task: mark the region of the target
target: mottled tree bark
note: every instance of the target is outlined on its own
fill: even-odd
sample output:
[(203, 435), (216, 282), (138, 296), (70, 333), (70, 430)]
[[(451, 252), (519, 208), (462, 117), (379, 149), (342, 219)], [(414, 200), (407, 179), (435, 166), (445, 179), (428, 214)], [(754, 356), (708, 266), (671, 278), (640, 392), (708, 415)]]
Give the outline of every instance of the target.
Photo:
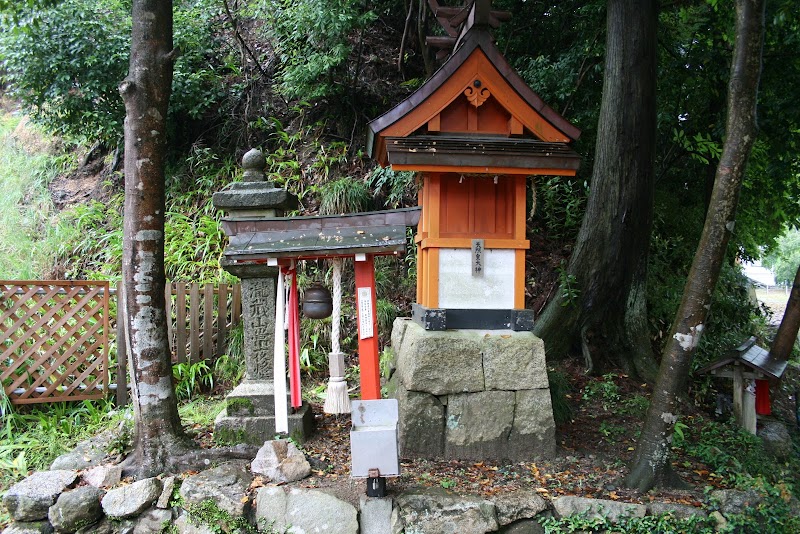
[(757, 92), (761, 68), (761, 58), (764, 17), (764, 0), (736, 0), (736, 40), (728, 89), (726, 136), (701, 237), (684, 290), (683, 296), (666, 345), (663, 351), (657, 380), (631, 471), (626, 480), (627, 486), (646, 491), (654, 486), (669, 485), (676, 481), (668, 457), (676, 420), (678, 397), (685, 389), (693, 356), (705, 326), (711, 303), (711, 296), (718, 279), (730, 236), (734, 228), (736, 208), (747, 161), (756, 135), (756, 112)]
[(770, 352), (772, 356), (782, 361), (787, 361), (795, 344), (800, 326), (800, 265), (798, 268), (782, 320), (772, 344)]
[(578, 294), (565, 299), (565, 287), (561, 288), (537, 321), (534, 332), (545, 340), (549, 357), (558, 357), (580, 346), (590, 372), (600, 373), (604, 367), (621, 366), (631, 375), (651, 380), (655, 378), (656, 366), (649, 341), (645, 295), (649, 241), (652, 227), (656, 122), (656, 39), (657, 1), (611, 0), (608, 4), (605, 73), (596, 147), (596, 156), (587, 208), (567, 271)]
[(173, 385), (165, 312), (165, 282), (164, 259), (166, 118), (171, 90), (173, 62), (172, 25), (172, 2), (165, 0), (134, 0), (132, 7), (132, 35), (129, 74), (119, 87), (126, 107), (124, 158), (125, 182), (123, 280), (125, 306), (135, 414), (135, 450), (127, 465), (139, 476), (152, 476), (163, 472), (169, 456), (187, 451), (187, 444), (181, 428)]

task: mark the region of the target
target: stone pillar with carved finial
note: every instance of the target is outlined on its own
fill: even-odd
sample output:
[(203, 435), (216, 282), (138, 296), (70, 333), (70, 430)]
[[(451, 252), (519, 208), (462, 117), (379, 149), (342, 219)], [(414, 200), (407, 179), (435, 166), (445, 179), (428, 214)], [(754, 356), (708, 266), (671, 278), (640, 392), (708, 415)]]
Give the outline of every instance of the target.
[[(242, 280), (242, 317), (244, 332), (245, 379), (226, 398), (226, 407), (215, 420), (215, 435), (218, 440), (236, 443), (242, 442), (260, 444), (276, 437), (275, 402), (288, 403), (288, 398), (275, 399), (273, 381), (273, 360), (275, 332), (276, 291), (279, 268), (261, 263), (240, 263), (223, 258), (221, 267)], [(255, 221), (282, 216), (287, 211), (297, 208), (297, 197), (264, 177), (265, 159), (261, 150), (252, 149), (242, 156), (243, 180), (231, 183), (212, 196), (214, 207), (227, 213), (223, 220), (223, 229), (228, 221)], [(289, 417), (289, 435), (301, 441), (309, 436), (313, 429), (313, 415), (308, 405), (304, 405)]]

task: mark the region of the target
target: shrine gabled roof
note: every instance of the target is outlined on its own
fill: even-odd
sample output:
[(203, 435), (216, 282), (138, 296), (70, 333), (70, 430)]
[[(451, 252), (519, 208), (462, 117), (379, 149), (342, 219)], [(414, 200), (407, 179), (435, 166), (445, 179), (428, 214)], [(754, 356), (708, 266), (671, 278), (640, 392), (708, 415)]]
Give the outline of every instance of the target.
[(425, 84), (403, 101), (387, 112), (369, 123), (367, 145), (368, 153), (383, 165), (387, 164), (386, 137), (408, 137), (432, 120), (455, 100), (465, 93), (487, 91), (497, 102), (535, 138), (542, 141), (567, 144), (579, 138), (580, 130), (551, 108), (528, 86), (510, 65), (494, 43), (490, 33), (482, 27), (471, 27), (460, 40), (458, 48)]
[(784, 372), (787, 366), (787, 362), (779, 360), (773, 357), (769, 351), (757, 345), (755, 337), (751, 337), (739, 346), (731, 350), (724, 356), (697, 371), (698, 374), (705, 374), (729, 365), (736, 364), (740, 364), (754, 371), (765, 374), (768, 378), (775, 379), (779, 379)]

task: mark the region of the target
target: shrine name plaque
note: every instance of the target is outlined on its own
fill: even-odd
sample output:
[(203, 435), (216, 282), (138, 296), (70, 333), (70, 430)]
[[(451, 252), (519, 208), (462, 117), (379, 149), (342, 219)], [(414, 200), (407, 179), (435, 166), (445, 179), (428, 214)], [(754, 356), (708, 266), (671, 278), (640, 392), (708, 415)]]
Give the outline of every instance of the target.
[(484, 260), (485, 251), (484, 248), (484, 239), (472, 239), (471, 252), (472, 276), (478, 277), (482, 277), (485, 269)]

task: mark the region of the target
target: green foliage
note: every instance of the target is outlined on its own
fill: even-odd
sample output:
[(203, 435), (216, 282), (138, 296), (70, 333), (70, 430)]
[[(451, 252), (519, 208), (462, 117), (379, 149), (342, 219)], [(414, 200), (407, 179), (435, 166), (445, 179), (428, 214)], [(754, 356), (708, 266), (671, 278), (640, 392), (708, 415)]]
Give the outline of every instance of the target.
[(746, 508), (742, 513), (727, 515), (728, 524), (721, 532), (742, 533), (756, 532), (770, 534), (787, 534), (800, 532), (800, 520), (791, 504), (791, 495), (787, 490), (787, 486), (766, 484), (756, 481), (755, 488), (762, 494), (763, 500), (756, 506)]
[(369, 205), (370, 196), (368, 188), (364, 182), (350, 177), (344, 177), (337, 180), (331, 181), (324, 184), (319, 189), (320, 198), (319, 213), (325, 215), (352, 213), (366, 211)]
[(46, 145), (51, 140), (39, 129), (23, 125), (17, 117), (0, 112), (0, 279), (34, 279), (46, 277), (52, 266), (53, 258), (59, 243), (59, 230), (54, 222), (55, 216), (47, 185), (60, 169), (63, 159), (50, 154), (36, 146), (26, 146), (25, 137)]
[(228, 533), (233, 534), (258, 534), (260, 533), (269, 534), (278, 533), (269, 525), (265, 525), (263, 530), (251, 525), (245, 517), (241, 516), (234, 517), (228, 511), (221, 509), (211, 498), (197, 503), (190, 504), (186, 509), (191, 522), (198, 527), (202, 527), (213, 533), (218, 534)]
[(551, 517), (543, 518), (540, 522), (546, 534), (567, 533), (603, 533), (648, 534), (654, 533), (665, 534), (680, 534), (684, 533), (703, 534), (716, 534), (714, 518), (695, 516), (685, 519), (679, 519), (670, 514), (646, 516), (640, 518), (622, 517), (616, 521), (596, 515), (579, 514), (560, 518)]
[(795, 228), (784, 233), (778, 240), (776, 249), (764, 258), (764, 264), (772, 269), (775, 274), (776, 282), (789, 285), (793, 284), (798, 267), (800, 267), (800, 230)]
[(398, 310), (396, 305), (389, 300), (380, 298), (376, 300), (378, 332), (391, 332), (394, 321), (398, 315)]
[[(656, 221), (657, 232), (651, 243), (650, 258), (647, 286), (647, 302), (651, 325), (651, 333), (654, 344), (660, 350), (667, 337), (681, 298), (696, 244), (686, 238), (677, 221), (670, 223), (662, 218)], [(699, 368), (751, 336), (761, 332), (761, 312), (749, 299), (748, 280), (743, 275), (739, 266), (726, 261), (722, 266), (719, 280), (712, 296), (712, 303), (704, 332), (693, 363), (694, 368)], [(669, 229), (663, 228), (661, 224), (669, 225)]]
[(567, 396), (572, 389), (569, 379), (565, 373), (555, 368), (548, 368), (547, 371), (554, 419), (557, 424), (568, 422), (574, 415)]
[(74, 279), (118, 280), (121, 276), (123, 245), (122, 208), (124, 195), (120, 193), (113, 196), (108, 202), (104, 203), (94, 200), (84, 204), (79, 204), (62, 214), (60, 229), (63, 237), (59, 250), (59, 261), (66, 266), (65, 276)]
[(563, 177), (550, 177), (545, 179), (540, 183), (534, 183), (535, 191), (535, 216), (543, 221), (550, 238), (559, 241), (573, 241), (577, 235), (585, 209), (586, 201), (588, 194), (588, 183)]
[(357, 31), (365, 27), (375, 19), (375, 14), (364, 8), (364, 3), (357, 0), (290, 0), (262, 1), (258, 2), (257, 15), (269, 21), (269, 30), (274, 37), (272, 43), (281, 61), (281, 68), (278, 74), (281, 91), (286, 97), (312, 99), (342, 95), (347, 89), (347, 61), (352, 49), (349, 38)]
[(613, 373), (607, 373), (598, 379), (594, 379), (587, 383), (582, 392), (582, 399), (594, 402), (600, 402), (604, 410), (608, 411), (615, 405), (620, 402), (621, 397), (619, 387), (614, 380), (618, 376)]
[(190, 400), (179, 404), (178, 410), (185, 427), (191, 428), (196, 425), (205, 428), (213, 425), (216, 417), (222, 410), (225, 406), (225, 399), (214, 398), (210, 397), (198, 396)]
[(567, 273), (566, 262), (562, 262), (558, 269), (558, 273), (561, 302), (561, 306), (575, 306), (580, 295), (580, 291), (578, 284), (577, 277), (573, 274)]
[(370, 186), (373, 190), (376, 197), (380, 196), (386, 199), (383, 206), (394, 209), (411, 205), (416, 205), (417, 182), (416, 173), (408, 171), (394, 171), (389, 167), (385, 167), (376, 166), (370, 174), (369, 179)]
[[(130, 4), (128, 0), (65, 0), (60, 2), (20, 10), (17, 16), (0, 18), (0, 64), (12, 94), (22, 102), (34, 119), (52, 131), (72, 140), (90, 143), (101, 140), (106, 146), (116, 146), (122, 140), (124, 109), (117, 87), (127, 74), (130, 45)], [(175, 63), (170, 114), (173, 125), (185, 124), (186, 119), (196, 119), (219, 104), (227, 95), (224, 79), (227, 67), (219, 61), (217, 49), (222, 48), (216, 27), (220, 20), (220, 5), (212, 0), (175, 2), (175, 45), (182, 53)]]
[(76, 403), (53, 403), (32, 408), (14, 408), (6, 401), (0, 400), (0, 407), (3, 411), (2, 424), (0, 428), (0, 490), (26, 476), (30, 470), (46, 470), (56, 457), (72, 449), (78, 442), (106, 429), (122, 427), (131, 422), (132, 414), (129, 410), (115, 411), (110, 401), (84, 401)]
[(799, 466), (797, 460), (792, 464), (778, 464), (769, 457), (765, 451), (761, 439), (747, 432), (732, 421), (721, 423), (706, 421), (700, 418), (693, 418), (691, 422), (676, 424), (672, 447), (680, 448), (688, 455), (698, 459), (710, 467), (716, 474), (729, 480), (731, 484), (746, 488), (752, 486), (754, 477), (760, 477), (769, 482), (775, 484), (793, 480)]
[(204, 390), (208, 391), (213, 388), (214, 382), (214, 376), (211, 368), (206, 361), (201, 360), (193, 363), (187, 362), (176, 363), (172, 367), (175, 391), (178, 399), (190, 399)]
[(114, 0), (98, 2), (83, 0), (66, 0), (45, 9), (30, 9), (16, 24), (7, 20), (0, 35), (0, 57), (13, 95), (21, 100), (29, 110), (33, 119), (60, 135), (80, 141), (100, 140), (114, 146), (121, 140), (124, 111), (117, 87), (127, 72), (129, 51), (130, 17), (122, 2)]

